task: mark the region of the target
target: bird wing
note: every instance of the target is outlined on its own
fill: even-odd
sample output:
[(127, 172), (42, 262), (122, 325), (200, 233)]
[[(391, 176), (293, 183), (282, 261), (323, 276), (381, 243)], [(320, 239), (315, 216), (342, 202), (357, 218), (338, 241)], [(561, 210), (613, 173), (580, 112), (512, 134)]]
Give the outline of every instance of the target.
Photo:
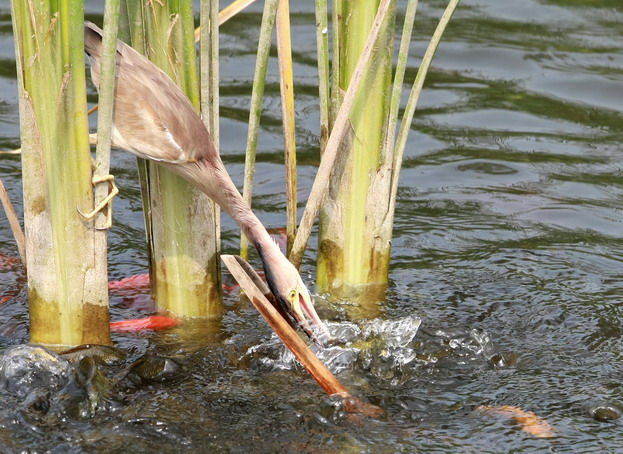
[[(142, 55), (129, 46), (120, 41), (117, 50), (118, 54), (113, 137), (116, 145), (144, 158), (171, 163), (181, 163), (194, 162), (204, 158), (214, 158), (216, 152), (209, 134), (194, 107), (180, 89), (164, 72)], [(99, 88), (99, 78), (102, 31), (88, 22), (85, 27), (85, 48), (92, 60), (92, 79)]]

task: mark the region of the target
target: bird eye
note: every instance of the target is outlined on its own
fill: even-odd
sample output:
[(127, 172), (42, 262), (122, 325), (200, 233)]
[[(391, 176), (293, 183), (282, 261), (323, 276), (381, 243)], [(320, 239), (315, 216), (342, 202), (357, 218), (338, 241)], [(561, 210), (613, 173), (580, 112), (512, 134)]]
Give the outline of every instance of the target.
[(296, 297), (296, 292), (295, 290), (291, 290), (289, 294), (290, 301), (291, 299), (293, 302)]

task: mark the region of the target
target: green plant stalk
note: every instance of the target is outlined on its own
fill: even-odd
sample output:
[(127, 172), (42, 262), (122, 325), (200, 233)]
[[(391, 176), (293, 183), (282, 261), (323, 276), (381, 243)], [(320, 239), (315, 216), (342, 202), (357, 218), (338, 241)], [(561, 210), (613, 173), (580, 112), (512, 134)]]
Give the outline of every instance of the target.
[(338, 110), (342, 102), (342, 94), (340, 90), (341, 67), (339, 63), (340, 59), (340, 52), (341, 48), (339, 39), (336, 38), (340, 36), (340, 27), (343, 19), (340, 15), (343, 10), (343, 0), (333, 0), (332, 15), (332, 38), (332, 54), (330, 95), (329, 118), (329, 132), (331, 131), (336, 120)]
[(144, 15), (145, 9), (143, 0), (125, 0), (127, 11), (130, 38), (130, 42), (134, 48), (142, 54), (146, 54), (145, 39)]
[(395, 193), (392, 197), (392, 177), (394, 169), (394, 149), (397, 123), (406, 66), (416, 12), (418, 0), (409, 0), (405, 14), (401, 41), (391, 94), (391, 99), (388, 119), (385, 125), (379, 169), (371, 176), (366, 210), (369, 214), (366, 226), (371, 233), (369, 237), (373, 239), (371, 247), (376, 250), (387, 250), (384, 263), (389, 267), (389, 257), (392, 235), (393, 212), (395, 204)]
[[(113, 107), (114, 102), (117, 38), (119, 23), (120, 0), (107, 0), (105, 5), (104, 22), (103, 52), (102, 56), (100, 84), (99, 89), (96, 157), (93, 172), (94, 177), (104, 177), (110, 174), (110, 151), (112, 139)], [(107, 242), (107, 216), (112, 209), (112, 201), (106, 208), (95, 216), (95, 224), (98, 231), (95, 238), (99, 241)], [(100, 203), (109, 193), (109, 184), (102, 183), (95, 188), (95, 204)], [(101, 259), (106, 261), (106, 256)]]
[[(150, 192), (149, 185), (149, 162), (145, 159), (136, 157), (136, 160), (143, 207), (143, 214), (145, 226), (146, 238), (148, 246), (148, 266), (150, 276), (153, 276), (155, 271), (153, 266), (154, 262), (152, 256), (152, 227), (151, 225), (149, 196)], [(146, 54), (145, 39), (144, 14), (144, 4), (143, 0), (125, 0), (125, 9), (127, 10), (128, 24), (128, 29), (127, 33), (130, 38), (128, 42), (141, 54)]]
[[(150, 219), (152, 292), (159, 308), (183, 316), (218, 316), (222, 312), (218, 257), (213, 202), (181, 178), (154, 162), (149, 162), (149, 205)], [(146, 47), (148, 57), (161, 68), (181, 87), (195, 107), (199, 108), (200, 98), (194, 41), (194, 30), (192, 2), (185, 0), (169, 0), (161, 2), (146, 2), (143, 16), (146, 32)]]
[[(11, 3), (18, 75), (24, 194), (24, 213), (30, 313), (30, 341), (58, 348), (88, 343), (109, 344), (107, 277), (105, 250), (98, 250), (93, 223), (84, 219), (77, 211), (90, 212), (94, 205), (86, 107), (86, 91), (83, 48), (83, 2), (35, 0), (27, 2), (16, 0)], [(105, 247), (105, 243), (99, 242), (99, 247)]]
[(329, 71), (328, 19), (327, 8), (327, 0), (316, 0), (315, 6), (316, 28), (317, 56), (317, 61), (319, 76), (319, 96), (320, 118), (320, 150), (322, 155), (326, 147), (329, 135), (330, 84), (329, 83), (330, 78)]
[[(255, 165), (256, 150), (259, 130), (266, 74), (273, 30), (275, 22), (277, 9), (279, 0), (266, 0), (264, 6), (258, 46), (250, 106), (249, 121), (246, 149), (244, 177), (243, 196), (246, 203), (251, 207), (252, 197), (252, 190)], [(248, 257), (248, 239), (241, 233), (240, 255), (247, 260)]]
[(296, 141), (293, 73), (289, 10), (289, 0), (279, 0), (276, 20), (281, 100), (282, 108), (284, 144), (286, 187), (286, 213), (287, 253), (291, 250), (296, 233), (297, 221), (297, 183), (296, 160)]
[(384, 222), (379, 232), (379, 236), (391, 238), (400, 171), (407, 140), (419, 96), (422, 90), (430, 65), (446, 28), (458, 5), (461, 0), (450, 0), (432, 36), (421, 63), (412, 86), (403, 116), (401, 120), (401, 124), (393, 154), (393, 160), (389, 199), (389, 207)]
[(403, 29), (396, 67), (392, 89), (389, 117), (386, 128), (381, 160), (381, 167), (386, 166), (393, 167), (393, 153), (395, 142), (395, 135), (398, 116), (406, 67), (418, 2), (418, 0), (409, 0), (405, 14)]
[(393, 4), (393, 0), (382, 0), (362, 53), (355, 68), (354, 73), (335, 116), (335, 120), (333, 125), (312, 186), (297, 232), (293, 246), (288, 258), (296, 267), (300, 266), (311, 232), (315, 218), (326, 195), (328, 190), (330, 178), (335, 168), (340, 163), (336, 159), (340, 146), (351, 126), (349, 117), (358, 94), (360, 87), (378, 40), (383, 24)]
[[(339, 297), (352, 294), (352, 290), (364, 286), (386, 286), (388, 277), (389, 244), (379, 249), (371, 235), (373, 231), (368, 226), (371, 215), (368, 202), (371, 178), (378, 170), (389, 107), (389, 93), (391, 87), (395, 6), (391, 6), (382, 27), (374, 54), (366, 72), (365, 89), (359, 92), (349, 118), (351, 125), (348, 137), (342, 142), (340, 155), (320, 217), (318, 268), (317, 284), (320, 291), (329, 292)], [(337, 92), (346, 91), (367, 39), (380, 4), (379, 0), (364, 0), (356, 2), (342, 2), (339, 12), (339, 61), (333, 63), (339, 65), (339, 86)]]
[(219, 0), (201, 0), (200, 52), (201, 78), (201, 111), (204, 122), (218, 151), (219, 148), (219, 29)]
[[(220, 117), (219, 108), (220, 104), (219, 85), (219, 0), (201, 0), (200, 13), (201, 28), (200, 51), (200, 79), (201, 111), (204, 124), (209, 131), (217, 151), (220, 149), (220, 132), (219, 123)], [(218, 258), (221, 254), (220, 217), (220, 207), (212, 202), (214, 225), (214, 248)], [(217, 274), (220, 289), (221, 270), (220, 260), (216, 260)]]
[[(109, 176), (110, 170), (110, 151), (112, 139), (113, 110), (115, 90), (115, 80), (117, 49), (117, 35), (119, 23), (120, 0), (107, 0), (105, 4), (104, 19), (104, 32), (99, 91), (99, 106), (98, 113), (96, 154), (93, 172), (93, 178), (100, 178)], [(94, 233), (95, 243), (95, 261), (102, 264), (107, 270), (107, 248), (109, 223), (112, 218), (112, 201), (109, 201), (106, 207), (95, 215), (94, 222), (96, 229)], [(97, 205), (107, 197), (112, 187), (106, 180), (96, 185), (94, 193), (95, 205)]]
[(124, 42), (129, 43), (131, 42), (131, 38), (129, 17), (128, 13), (127, 0), (121, 0), (120, 3), (119, 13), (119, 17), (118, 22), (119, 22), (118, 31), (118, 39)]

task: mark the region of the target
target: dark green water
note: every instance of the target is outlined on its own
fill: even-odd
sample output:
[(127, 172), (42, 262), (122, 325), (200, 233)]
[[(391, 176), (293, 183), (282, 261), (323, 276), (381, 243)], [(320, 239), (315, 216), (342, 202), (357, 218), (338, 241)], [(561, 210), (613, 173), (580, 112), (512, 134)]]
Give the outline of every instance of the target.
[[(623, 199), (623, 5), (619, 1), (537, 0), (464, 0), (437, 54), (412, 127), (399, 191), (389, 292), (381, 329), (368, 351), (345, 348), (330, 358), (339, 377), (353, 392), (386, 409), (386, 417), (360, 425), (349, 422), (306, 374), (291, 364), (252, 308), (230, 295), (222, 324), (198, 323), (186, 330), (114, 336), (116, 343), (130, 354), (121, 368), (147, 353), (173, 357), (182, 365), (169, 381), (114, 388), (108, 402), (93, 415), (76, 415), (53, 406), (46, 411), (3, 390), (0, 414), (0, 450), (4, 452), (416, 452), (622, 452), (621, 421), (597, 422), (590, 417), (585, 408), (603, 402), (623, 407), (622, 219)], [(261, 8), (257, 6), (222, 28), (222, 155), (236, 183), (241, 183), (249, 99)], [(305, 200), (318, 163), (318, 120), (313, 3), (292, 1), (298, 138), (300, 199)], [(133, 156), (116, 150), (112, 170), (122, 191), (115, 203), (115, 224), (110, 236), (110, 279), (146, 272), (141, 206)], [(279, 93), (276, 62), (272, 57), (260, 140), (254, 204), (262, 221), (271, 228), (285, 225)], [(0, 1), (0, 148), (19, 147), (16, 83), (8, 1)], [(10, 267), (0, 270), (0, 296), (20, 293), (0, 307), (0, 350), (27, 341), (27, 314), (22, 272)], [(538, 414), (555, 428), (554, 438), (537, 439), (506, 418), (474, 411), (480, 405), (513, 405)], [(409, 75), (411, 80), (444, 1), (420, 2)], [(113, 320), (145, 315), (151, 306), (146, 295), (111, 295)], [(0, 155), (0, 174), (20, 211), (20, 157)], [(17, 256), (6, 220), (0, 217), (0, 253)], [(238, 233), (232, 220), (224, 219), (224, 247), (234, 252)], [(314, 240), (304, 268), (307, 280), (314, 280)], [(323, 317), (337, 319), (340, 311), (320, 304)], [(91, 2), (90, 18), (101, 23), (98, 2)]]

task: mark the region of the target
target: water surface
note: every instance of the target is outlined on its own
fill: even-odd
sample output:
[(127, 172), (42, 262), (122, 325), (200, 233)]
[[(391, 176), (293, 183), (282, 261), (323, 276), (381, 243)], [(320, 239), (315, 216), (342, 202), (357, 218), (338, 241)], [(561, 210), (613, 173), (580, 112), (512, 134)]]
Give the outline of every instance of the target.
[[(332, 366), (351, 391), (386, 409), (385, 417), (358, 426), (344, 417), (338, 402), (327, 400), (314, 382), (286, 356), (256, 312), (233, 294), (227, 296), (227, 312), (221, 323), (202, 322), (185, 331), (115, 335), (114, 340), (130, 357), (108, 371), (112, 376), (146, 354), (175, 358), (181, 367), (163, 382), (121, 383), (94, 414), (71, 413), (51, 395), (52, 411), (4, 392), (0, 421), (1, 451), (100, 452), (228, 451), (239, 452), (488, 452), (521, 451), (590, 452), (623, 450), (620, 421), (597, 422), (585, 410), (599, 401), (622, 407), (623, 264), (621, 144), (623, 140), (623, 7), (618, 1), (582, 2), (575, 0), (463, 0), (438, 51), (413, 122), (401, 178), (392, 253), (391, 283), (381, 320), (353, 322), (357, 340), (368, 336), (366, 345), (346, 345), (332, 357)], [(261, 7), (257, 5), (222, 28), (221, 152), (236, 183), (242, 182), (246, 125)], [(305, 201), (318, 165), (318, 118), (313, 3), (292, 1), (299, 167), (300, 200)], [(115, 150), (112, 170), (122, 192), (115, 202), (115, 223), (110, 235), (110, 278), (115, 279), (146, 272), (141, 205), (133, 156)], [(285, 225), (279, 92), (275, 55), (270, 63), (259, 148), (254, 204), (261, 220), (271, 228)], [(19, 147), (17, 96), (9, 10), (6, 0), (0, 3), (0, 148)], [(11, 266), (0, 270), (0, 297), (20, 293), (0, 306), (0, 350), (27, 341), (27, 315), (23, 273)], [(554, 438), (536, 439), (508, 419), (475, 411), (481, 405), (512, 405), (537, 414), (555, 427)], [(410, 83), (444, 1), (420, 1), (408, 77)], [(113, 320), (143, 315), (151, 308), (147, 296), (111, 295)], [(0, 155), (0, 175), (21, 212), (20, 157)], [(0, 253), (17, 256), (5, 217), (0, 218)], [(236, 250), (238, 233), (232, 220), (224, 218), (224, 249)], [(315, 238), (303, 264), (305, 279), (314, 280)], [(343, 311), (320, 303), (321, 315), (340, 321)], [(100, 5), (90, 3), (89, 17), (101, 23)], [(369, 324), (386, 323), (383, 330), (371, 335)]]

